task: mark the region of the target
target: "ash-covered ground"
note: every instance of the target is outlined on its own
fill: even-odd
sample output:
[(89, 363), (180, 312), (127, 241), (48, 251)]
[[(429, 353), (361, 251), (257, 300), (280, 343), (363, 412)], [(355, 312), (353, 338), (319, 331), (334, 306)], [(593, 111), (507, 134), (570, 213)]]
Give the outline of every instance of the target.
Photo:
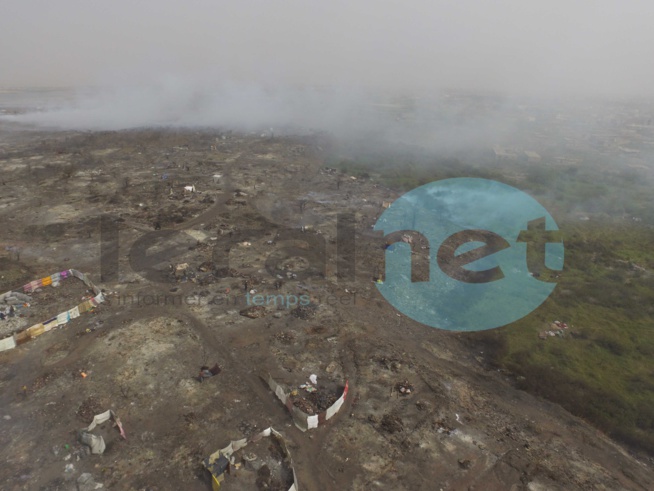
[[(324, 166), (330, 140), (319, 135), (297, 138), (210, 131), (143, 130), (89, 133), (10, 130), (0, 133), (0, 209), (2, 292), (69, 267), (90, 273), (95, 284), (104, 290), (107, 301), (97, 309), (0, 355), (0, 445), (2, 490), (77, 490), (79, 476), (86, 472), (106, 489), (145, 490), (211, 490), (210, 476), (201, 461), (233, 440), (253, 435), (271, 426), (281, 432), (289, 447), (300, 490), (645, 490), (654, 488), (652, 462), (635, 457), (589, 425), (555, 405), (517, 390), (510, 375), (489, 368), (459, 335), (426, 327), (398, 314), (377, 291), (374, 282), (383, 272), (383, 242), (371, 226), (397, 194), (366, 177), (355, 178)], [(305, 433), (295, 427), (288, 411), (263, 381), (268, 374), (291, 389), (307, 383), (313, 373), (328, 402), (347, 379), (350, 390), (345, 404), (332, 420)], [(280, 452), (262, 442), (244, 451), (243, 467), (226, 477), (224, 489), (281, 489), (288, 485), (289, 471), (281, 463)], [(123, 423), (126, 441), (107, 422), (100, 431), (108, 445), (103, 455), (89, 455), (78, 441), (78, 431), (106, 409), (113, 409)], [(79, 302), (46, 286), (21, 313), (28, 317), (45, 292), (55, 315)], [(354, 245), (338, 241), (337, 222), (355, 230)], [(219, 364), (220, 373), (200, 383), (196, 378), (201, 366)], [(311, 396), (298, 389), (298, 398)]]

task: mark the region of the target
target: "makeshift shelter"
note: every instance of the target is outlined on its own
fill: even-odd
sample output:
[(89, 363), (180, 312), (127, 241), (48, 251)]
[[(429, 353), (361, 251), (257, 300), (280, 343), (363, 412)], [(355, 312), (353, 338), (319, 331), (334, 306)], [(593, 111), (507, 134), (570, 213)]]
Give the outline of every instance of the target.
[(230, 474), (231, 468), (235, 463), (234, 453), (246, 447), (248, 444), (256, 442), (265, 437), (274, 437), (279, 443), (284, 457), (291, 469), (293, 476), (293, 484), (289, 487), (288, 491), (299, 491), (296, 475), (292, 465), (292, 460), (284, 439), (282, 435), (271, 427), (270, 427), (248, 439), (247, 438), (235, 441), (231, 441), (228, 446), (215, 452), (203, 461), (203, 465), (212, 474), (212, 487), (213, 491), (217, 491), (221, 490), (221, 485), (225, 479), (225, 474)]
[[(30, 293), (37, 289), (46, 286), (58, 286), (60, 282), (68, 278), (74, 277), (79, 279), (93, 292), (94, 297), (88, 299), (69, 310), (63, 312), (41, 323), (36, 324), (20, 332), (16, 333), (9, 337), (0, 340), (0, 351), (11, 349), (40, 335), (51, 330), (55, 327), (65, 324), (71, 320), (80, 316), (80, 314), (92, 310), (105, 300), (101, 290), (92, 283), (88, 275), (73, 269), (58, 272), (46, 277), (36, 280), (24, 285), (22, 289), (25, 294)], [(17, 298), (17, 295), (12, 292), (8, 292), (0, 296), (5, 299)]]
[(294, 424), (302, 431), (306, 431), (309, 429), (316, 428), (330, 419), (338, 412), (345, 401), (347, 397), (349, 389), (349, 383), (346, 379), (343, 392), (339, 398), (328, 408), (324, 411), (318, 414), (310, 415), (304, 412), (293, 404), (290, 393), (285, 392), (284, 387), (275, 381), (269, 373), (267, 382), (272, 391), (276, 394), (279, 399), (287, 408), (291, 414)]

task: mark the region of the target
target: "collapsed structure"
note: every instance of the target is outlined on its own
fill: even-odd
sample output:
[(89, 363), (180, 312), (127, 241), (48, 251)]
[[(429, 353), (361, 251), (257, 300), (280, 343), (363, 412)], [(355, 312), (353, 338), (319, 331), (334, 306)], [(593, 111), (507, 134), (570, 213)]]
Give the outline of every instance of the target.
[(95, 428), (97, 426), (102, 424), (107, 421), (112, 420), (119, 431), (122, 438), (126, 440), (127, 439), (121, 421), (113, 410), (109, 409), (103, 413), (95, 415), (93, 420), (89, 426), (81, 430), (79, 434), (79, 442), (88, 446), (92, 454), (100, 454), (104, 453), (106, 447), (104, 439), (102, 436), (98, 436), (91, 433)]

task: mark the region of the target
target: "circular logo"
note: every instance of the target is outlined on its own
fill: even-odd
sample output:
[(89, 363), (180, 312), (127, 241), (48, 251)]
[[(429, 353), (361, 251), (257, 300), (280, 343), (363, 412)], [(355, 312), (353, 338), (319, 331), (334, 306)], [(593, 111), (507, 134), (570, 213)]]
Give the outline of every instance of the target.
[(556, 274), (563, 266), (564, 248), (555, 222), (549, 213), (531, 196), (509, 185), (481, 178), (455, 178), (429, 183), (400, 196), (379, 218), (373, 228), (385, 234), (385, 279), (376, 283), (380, 292), (400, 313), (429, 326), (452, 331), (479, 331), (505, 326), (525, 316), (537, 308), (554, 291)]

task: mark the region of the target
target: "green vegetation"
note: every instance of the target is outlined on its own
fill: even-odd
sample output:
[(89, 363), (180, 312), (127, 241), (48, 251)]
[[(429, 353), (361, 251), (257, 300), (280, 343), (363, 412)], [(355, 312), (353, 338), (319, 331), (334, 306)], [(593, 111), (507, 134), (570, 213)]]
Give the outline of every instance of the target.
[[(645, 451), (654, 452), (654, 247), (654, 195), (651, 191), (651, 182), (641, 171), (613, 169), (606, 165), (528, 165), (524, 163), (498, 163), (476, 159), (482, 165), (472, 166), (453, 158), (436, 159), (414, 152), (399, 152), (394, 155), (368, 155), (353, 159), (332, 158), (331, 165), (350, 175), (371, 177), (400, 192), (436, 180), (451, 177), (483, 177), (498, 180), (525, 190), (541, 202), (553, 215), (562, 231), (565, 248), (565, 266), (557, 281), (557, 288), (547, 301), (533, 313), (509, 326), (487, 332), (469, 333), (461, 336), (487, 354), (491, 363), (515, 373), (520, 388), (560, 404), (572, 413), (585, 419), (615, 438)], [(539, 333), (548, 329), (555, 319), (570, 325), (564, 337), (539, 338)]]
[[(519, 387), (558, 403), (573, 413), (588, 420), (612, 436), (647, 451), (654, 451), (654, 298), (654, 274), (639, 269), (654, 270), (654, 255), (650, 248), (638, 249), (639, 244), (651, 244), (654, 239), (654, 229), (633, 224), (626, 227), (610, 223), (578, 225), (564, 222), (562, 226), (566, 248), (566, 264), (555, 291), (545, 303), (533, 313), (509, 326), (487, 333), (475, 333), (471, 338), (492, 345), (490, 355), (494, 364), (508, 369), (519, 376)], [(555, 320), (566, 322), (570, 327), (564, 338), (552, 337), (542, 340), (537, 336)], [(639, 262), (633, 263), (624, 258), (633, 257), (637, 249)]]

